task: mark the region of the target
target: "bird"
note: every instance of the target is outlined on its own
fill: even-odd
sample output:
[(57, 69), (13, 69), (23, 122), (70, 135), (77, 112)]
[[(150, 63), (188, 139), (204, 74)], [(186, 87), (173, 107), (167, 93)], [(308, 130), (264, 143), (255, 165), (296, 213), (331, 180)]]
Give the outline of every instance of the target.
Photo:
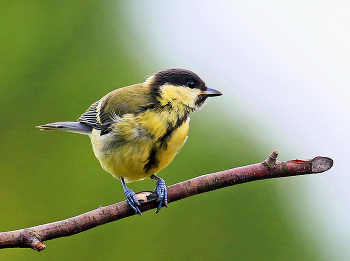
[(168, 200), (166, 182), (156, 174), (168, 165), (183, 146), (187, 138), (189, 127), (190, 115), (204, 104), (208, 97), (213, 97), (223, 95), (219, 91), (207, 87), (204, 81), (195, 73), (187, 69), (173, 68), (157, 72), (147, 78), (144, 82), (116, 89), (110, 92), (94, 103), (81, 115), (77, 121), (71, 121), (55, 122), (37, 126), (41, 130), (59, 130), (87, 135), (90, 137), (93, 150), (103, 169), (121, 181), (125, 197), (130, 206), (135, 213), (141, 215), (140, 203), (133, 191), (127, 187), (127, 183), (148, 178), (156, 180), (157, 206), (156, 214), (163, 207), (168, 207)]

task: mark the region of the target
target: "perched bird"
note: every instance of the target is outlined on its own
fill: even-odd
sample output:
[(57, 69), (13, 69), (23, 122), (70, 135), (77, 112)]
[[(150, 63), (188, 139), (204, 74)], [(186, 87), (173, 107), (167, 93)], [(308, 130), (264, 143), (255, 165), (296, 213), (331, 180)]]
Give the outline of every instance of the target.
[(169, 164), (186, 140), (189, 127), (190, 114), (201, 107), (208, 97), (223, 95), (219, 91), (208, 88), (205, 83), (197, 74), (185, 69), (168, 69), (157, 73), (147, 78), (145, 82), (117, 89), (109, 93), (93, 104), (80, 117), (77, 122), (57, 122), (36, 126), (42, 130), (60, 130), (88, 135), (91, 139), (93, 150), (103, 169), (120, 179), (123, 187), (125, 196), (129, 204), (134, 211), (141, 215), (140, 204), (132, 190), (127, 187), (126, 183), (147, 178), (155, 179), (158, 204), (157, 213), (163, 205), (167, 207), (167, 190), (164, 180), (155, 175)]

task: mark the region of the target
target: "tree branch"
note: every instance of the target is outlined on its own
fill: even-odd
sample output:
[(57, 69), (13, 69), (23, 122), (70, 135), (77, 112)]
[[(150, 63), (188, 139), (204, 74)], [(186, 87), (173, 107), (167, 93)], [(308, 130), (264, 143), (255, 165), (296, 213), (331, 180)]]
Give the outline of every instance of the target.
[[(197, 177), (192, 179), (175, 184), (168, 187), (168, 203), (183, 199), (198, 194), (229, 186), (257, 180), (300, 175), (319, 173), (329, 170), (333, 165), (333, 160), (326, 157), (316, 157), (310, 160), (293, 160), (284, 162), (276, 160), (279, 152), (275, 151), (266, 160), (261, 163), (251, 165), (222, 171)], [(18, 247), (35, 249), (39, 252), (47, 247), (41, 242), (61, 237), (73, 235), (106, 223), (118, 220), (135, 214), (126, 201), (117, 203), (96, 209), (74, 217), (59, 221), (19, 230), (4, 232), (0, 233), (0, 248), (13, 248)], [(144, 212), (157, 207), (156, 196), (155, 192), (141, 192), (136, 195), (142, 203), (140, 210)]]

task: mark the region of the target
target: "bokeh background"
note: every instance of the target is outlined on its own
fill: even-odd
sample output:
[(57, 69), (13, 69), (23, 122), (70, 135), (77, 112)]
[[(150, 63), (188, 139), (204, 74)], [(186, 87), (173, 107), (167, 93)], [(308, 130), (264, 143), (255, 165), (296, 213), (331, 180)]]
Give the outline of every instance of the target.
[[(45, 242), (47, 249), (40, 253), (27, 249), (0, 249), (0, 260), (202, 260), (350, 260), (349, 191), (349, 175), (347, 166), (349, 147), (350, 20), (348, 4), (344, 1), (104, 1), (19, 1), (2, 1), (0, 8), (0, 214), (0, 231), (8, 231), (65, 219), (99, 207), (124, 200), (121, 183), (102, 170), (92, 151), (87, 136), (57, 132), (39, 132), (34, 126), (54, 121), (75, 120), (95, 101), (113, 89), (144, 81), (146, 76), (163, 69), (178, 67), (193, 70), (205, 80), (208, 86), (222, 91), (225, 95), (213, 99), (192, 117), (189, 139), (169, 167), (159, 173), (169, 185), (203, 174), (262, 161), (276, 148), (280, 153), (280, 160), (311, 158), (319, 155), (332, 157), (336, 163), (331, 170), (323, 174), (253, 182), (211, 192), (176, 202), (156, 216), (152, 211), (95, 228), (77, 235)], [(129, 184), (134, 191), (152, 190), (155, 184), (150, 180)]]

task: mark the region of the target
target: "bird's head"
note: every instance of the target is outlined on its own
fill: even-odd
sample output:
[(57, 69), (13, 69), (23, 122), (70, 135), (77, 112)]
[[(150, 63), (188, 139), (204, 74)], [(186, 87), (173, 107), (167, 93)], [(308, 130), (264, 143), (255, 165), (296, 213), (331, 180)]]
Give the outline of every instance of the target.
[(196, 74), (188, 70), (175, 68), (177, 69), (169, 69), (162, 71), (156, 73), (147, 79), (145, 83), (150, 86), (152, 94), (164, 106), (169, 104), (174, 108), (182, 107), (184, 106), (194, 110), (201, 107), (208, 97), (220, 96), (222, 93), (216, 90), (207, 87), (202, 79)]

